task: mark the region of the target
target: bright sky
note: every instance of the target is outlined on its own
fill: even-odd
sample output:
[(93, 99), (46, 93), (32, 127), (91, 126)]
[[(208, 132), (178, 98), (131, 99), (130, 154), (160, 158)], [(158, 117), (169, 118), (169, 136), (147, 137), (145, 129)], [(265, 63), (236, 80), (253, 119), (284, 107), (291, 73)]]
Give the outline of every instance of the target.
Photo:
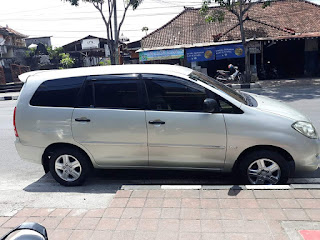
[[(4, 0), (0, 0), (0, 26), (7, 26), (31, 37), (44, 36), (52, 36), (52, 42), (53, 46), (60, 46), (89, 35), (93, 35), (99, 37), (106, 37), (105, 27), (98, 11), (89, 3), (80, 2), (80, 6), (76, 7), (67, 2), (60, 0), (18, 0), (12, 1)], [(149, 33), (160, 27), (169, 21), (183, 10), (183, 6), (194, 7), (199, 7), (203, 0), (145, 0), (136, 11), (130, 9), (123, 25), (121, 32), (132, 41), (141, 39), (146, 34), (140, 30), (144, 27), (149, 27)], [(117, 0), (118, 14), (118, 23), (123, 13), (123, 0)], [(315, 3), (320, 4), (320, 0), (311, 0)]]

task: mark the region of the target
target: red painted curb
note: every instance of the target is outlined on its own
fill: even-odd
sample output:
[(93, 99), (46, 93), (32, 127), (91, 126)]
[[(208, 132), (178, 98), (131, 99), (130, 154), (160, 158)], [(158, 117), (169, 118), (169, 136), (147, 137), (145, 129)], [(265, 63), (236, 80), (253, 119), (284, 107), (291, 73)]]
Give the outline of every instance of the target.
[(320, 238), (320, 230), (300, 230), (299, 232), (304, 239), (305, 240), (319, 240)]

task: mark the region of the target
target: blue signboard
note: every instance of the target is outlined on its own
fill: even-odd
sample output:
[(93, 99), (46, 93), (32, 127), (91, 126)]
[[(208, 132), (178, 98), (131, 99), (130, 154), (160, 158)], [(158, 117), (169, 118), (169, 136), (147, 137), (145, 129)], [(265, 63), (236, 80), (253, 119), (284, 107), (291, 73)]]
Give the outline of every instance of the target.
[(140, 62), (157, 60), (176, 59), (184, 58), (184, 49), (172, 49), (168, 50), (157, 50), (140, 52), (139, 54), (139, 58)]
[(198, 48), (192, 48), (186, 49), (186, 51), (187, 61), (190, 62), (209, 61), (214, 60), (215, 58), (215, 47), (202, 47)]
[(241, 44), (235, 44), (231, 45), (224, 45), (216, 46), (215, 51), (216, 60), (231, 58), (240, 58), (245, 57), (243, 45)]

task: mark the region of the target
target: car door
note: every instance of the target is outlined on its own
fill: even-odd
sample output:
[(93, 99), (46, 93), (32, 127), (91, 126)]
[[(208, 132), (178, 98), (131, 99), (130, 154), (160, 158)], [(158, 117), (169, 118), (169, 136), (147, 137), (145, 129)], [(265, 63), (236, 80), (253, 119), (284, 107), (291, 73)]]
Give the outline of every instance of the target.
[(145, 119), (145, 112), (142, 106), (142, 98), (140, 94), (142, 82), (137, 75), (132, 75), (126, 74), (124, 75), (109, 75), (88, 77), (88, 78), (82, 90), (80, 100), (78, 105), (73, 112), (72, 123), (73, 136), (75, 140), (86, 148), (93, 156), (95, 161), (98, 165), (107, 167), (142, 166), (148, 165), (147, 134)]
[(186, 79), (165, 75), (158, 75), (144, 74), (143, 77), (148, 96), (149, 108), (146, 112), (146, 118), (148, 133), (149, 165), (159, 167), (198, 168), (207, 168), (218, 169), (223, 168), (226, 151), (226, 130), (223, 113), (208, 113), (203, 111), (203, 101), (207, 98), (213, 98), (214, 94), (210, 91), (199, 85)]

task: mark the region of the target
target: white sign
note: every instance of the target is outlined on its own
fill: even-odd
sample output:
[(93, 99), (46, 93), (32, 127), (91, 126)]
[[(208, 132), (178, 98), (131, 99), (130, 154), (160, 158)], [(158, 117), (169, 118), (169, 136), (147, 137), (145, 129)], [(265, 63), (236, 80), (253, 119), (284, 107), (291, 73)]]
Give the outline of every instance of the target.
[(97, 39), (86, 39), (82, 40), (82, 49), (90, 49), (99, 48), (99, 39), (95, 38)]

